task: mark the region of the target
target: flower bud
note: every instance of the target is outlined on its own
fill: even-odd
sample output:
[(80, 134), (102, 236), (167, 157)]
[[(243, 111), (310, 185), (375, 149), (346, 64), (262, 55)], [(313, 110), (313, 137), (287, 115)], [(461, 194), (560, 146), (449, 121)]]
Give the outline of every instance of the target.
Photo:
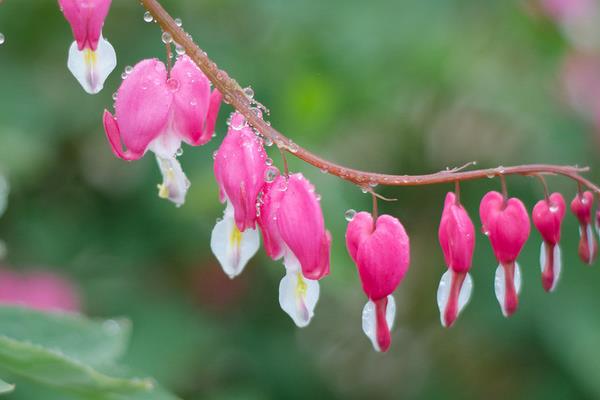
[(515, 312), (518, 306), (518, 295), (521, 284), (521, 275), (519, 266), (516, 260), (530, 234), (530, 223), (528, 214), (524, 205), (520, 200), (515, 198), (505, 199), (500, 193), (493, 191), (487, 193), (482, 200), (480, 206), (480, 216), (483, 227), (483, 231), (488, 237), (495, 255), (500, 264), (496, 270), (495, 283), (495, 292), (504, 316), (510, 316)]
[(541, 200), (535, 205), (532, 215), (533, 222), (543, 239), (540, 252), (540, 263), (542, 274), (542, 283), (545, 290), (549, 292), (554, 290), (559, 279), (562, 265), (561, 252), (559, 244), (561, 231), (561, 225), (565, 215), (566, 206), (563, 196), (559, 193), (553, 193), (547, 199)]
[(363, 311), (363, 329), (365, 333), (371, 340), (376, 351), (387, 351), (391, 343), (390, 329), (393, 323), (395, 311), (395, 303), (392, 294), (402, 280), (409, 266), (410, 258), (410, 244), (408, 235), (399, 220), (389, 215), (382, 215), (374, 222), (371, 214), (364, 212), (359, 212), (348, 225), (346, 233), (346, 243), (348, 251), (357, 266), (363, 289), (369, 300)]
[(472, 290), (472, 279), (468, 272), (471, 267), (475, 241), (475, 229), (473, 223), (464, 207), (458, 203), (454, 193), (449, 192), (446, 197), (438, 234), (440, 245), (444, 254), (445, 262), (448, 269), (443, 275), (438, 288), (437, 298), (441, 321), (443, 327), (450, 327), (469, 300)]
[(597, 243), (593, 234), (591, 220), (592, 220), (593, 194), (589, 191), (585, 191), (585, 192), (577, 194), (571, 203), (571, 211), (578, 219), (580, 226), (579, 230), (580, 238), (578, 253), (582, 261), (590, 266), (594, 262), (597, 252)]

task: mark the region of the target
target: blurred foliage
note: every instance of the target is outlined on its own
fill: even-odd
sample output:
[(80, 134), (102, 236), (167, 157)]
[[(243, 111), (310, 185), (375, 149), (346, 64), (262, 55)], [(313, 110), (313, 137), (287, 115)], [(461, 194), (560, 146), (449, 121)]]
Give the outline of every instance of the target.
[[(0, 49), (0, 167), (12, 185), (8, 208), (0, 223), (0, 237), (8, 247), (5, 264), (20, 270), (43, 267), (71, 277), (81, 289), (85, 313), (96, 317), (127, 316), (134, 324), (129, 348), (119, 362), (152, 377), (185, 399), (251, 399), (360, 398), (529, 399), (600, 398), (600, 372), (598, 272), (577, 260), (577, 222), (569, 215), (563, 229), (564, 274), (555, 294), (543, 293), (538, 265), (539, 235), (534, 231), (520, 258), (524, 282), (519, 311), (509, 321), (502, 317), (493, 292), (495, 261), (485, 237), (479, 234), (473, 271), (475, 293), (455, 328), (441, 329), (434, 295), (444, 267), (436, 232), (446, 187), (377, 188), (384, 196), (400, 198), (397, 202), (380, 204), (381, 211), (400, 217), (412, 237), (412, 267), (396, 295), (398, 311), (391, 352), (375, 355), (360, 328), (362, 308), (366, 300), (344, 245), (345, 209), (370, 209), (370, 198), (356, 188), (291, 158), (291, 169), (301, 171), (316, 184), (333, 238), (332, 275), (322, 282), (321, 297), (311, 326), (299, 331), (279, 308), (276, 291), (284, 268), (259, 254), (239, 279), (228, 281), (208, 249), (211, 229), (222, 210), (212, 172), (212, 152), (218, 147), (229, 107), (221, 114), (217, 138), (202, 148), (186, 148), (182, 163), (192, 182), (186, 205), (179, 209), (155, 196), (159, 173), (151, 156), (130, 164), (113, 157), (102, 131), (101, 115), (121, 81), (116, 70), (98, 96), (87, 96), (66, 69), (67, 50), (73, 37), (54, 0), (6, 0), (0, 7), (0, 31), (7, 37)], [(164, 0), (164, 4), (217, 63), (244, 85), (253, 85), (258, 100), (270, 107), (272, 124), (321, 156), (355, 167), (393, 173), (424, 173), (477, 160), (481, 166), (544, 162), (591, 165), (590, 179), (600, 182), (597, 135), (566, 106), (557, 83), (559, 64), (567, 46), (555, 26), (535, 13), (528, 1), (428, 0), (303, 0)], [(143, 58), (165, 56), (157, 25), (142, 22), (143, 11), (136, 1), (115, 0), (103, 32), (117, 50), (119, 71)], [(479, 200), (486, 191), (500, 187), (495, 179), (462, 184), (462, 200), (476, 221)], [(544, 193), (537, 180), (511, 176), (508, 190), (531, 207)], [(51, 399), (53, 395), (16, 376), (17, 389), (6, 399)], [(563, 178), (550, 178), (551, 188), (571, 197), (577, 187)], [(15, 330), (17, 341), (35, 333)]]

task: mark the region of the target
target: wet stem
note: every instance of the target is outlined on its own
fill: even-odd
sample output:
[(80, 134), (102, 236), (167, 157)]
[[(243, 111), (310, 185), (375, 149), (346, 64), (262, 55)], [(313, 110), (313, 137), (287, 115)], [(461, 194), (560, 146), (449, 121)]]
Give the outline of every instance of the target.
[[(465, 170), (471, 163), (461, 167), (423, 175), (391, 175), (353, 169), (343, 166), (322, 158), (297, 144), (263, 120), (262, 116), (254, 111), (252, 100), (248, 98), (239, 84), (225, 71), (218, 68), (217, 64), (208, 57), (175, 21), (169, 13), (163, 8), (158, 0), (138, 0), (147, 11), (151, 13), (164, 32), (168, 32), (175, 42), (179, 44), (219, 91), (223, 94), (224, 103), (229, 104), (244, 116), (250, 125), (264, 137), (268, 138), (278, 145), (282, 154), (286, 151), (294, 156), (319, 169), (363, 188), (371, 183), (386, 186), (414, 186), (450, 183), (478, 179), (500, 177), (505, 187), (505, 175), (539, 176), (544, 175), (560, 175), (573, 180), (581, 187), (586, 187), (600, 197), (600, 188), (580, 174), (590, 169), (585, 167), (544, 164), (532, 164), (472, 170)], [(284, 157), (284, 165), (288, 164)]]

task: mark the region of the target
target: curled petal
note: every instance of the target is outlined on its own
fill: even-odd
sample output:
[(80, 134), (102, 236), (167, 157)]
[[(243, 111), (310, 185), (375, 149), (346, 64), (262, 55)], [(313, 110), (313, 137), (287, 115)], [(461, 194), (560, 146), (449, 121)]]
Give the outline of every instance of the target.
[(178, 160), (174, 157), (166, 158), (157, 155), (156, 158), (163, 177), (163, 183), (158, 185), (158, 193), (159, 197), (169, 200), (179, 207), (185, 202), (186, 193), (190, 186), (190, 182), (185, 175)]
[(516, 310), (518, 306), (518, 297), (521, 287), (521, 274), (519, 265), (515, 262), (512, 263), (500, 264), (496, 270), (495, 279), (495, 293), (498, 301), (501, 307), (502, 312), (505, 317), (511, 316)]
[(461, 272), (456, 272), (452, 270), (447, 270), (442, 276), (437, 293), (437, 301), (440, 314), (440, 318), (442, 326), (447, 327), (451, 327), (460, 313), (469, 301), (472, 291), (473, 284), (472, 279), (469, 273)]
[(103, 116), (103, 121), (104, 129), (112, 149), (113, 153), (118, 157), (125, 160), (135, 160), (141, 158), (143, 155), (143, 153), (134, 153), (128, 150), (124, 151), (122, 147), (120, 130), (117, 121), (109, 111), (105, 110)]
[(302, 274), (299, 262), (293, 255), (288, 253), (285, 260), (286, 270), (286, 275), (281, 279), (279, 290), (279, 302), (281, 307), (293, 320), (296, 325), (301, 328), (307, 326), (314, 314), (314, 309), (319, 297), (319, 281), (306, 279)]
[(578, 249), (578, 253), (582, 261), (589, 265), (593, 264), (597, 254), (598, 245), (594, 236), (592, 227), (591, 223), (587, 223), (587, 224), (580, 226), (579, 230), (580, 238)]
[(228, 203), (223, 219), (216, 224), (212, 232), (211, 241), (211, 249), (224, 271), (230, 278), (234, 278), (242, 272), (248, 262), (258, 250), (260, 243), (259, 235), (257, 230), (248, 228), (242, 233), (236, 226), (233, 215), (233, 210), (230, 204)]
[(559, 280), (562, 266), (561, 252), (559, 244), (550, 244), (542, 241), (540, 253), (540, 263), (542, 274), (542, 284), (545, 291), (550, 292), (554, 291)]
[(385, 352), (389, 349), (391, 342), (391, 336), (390, 332), (393, 326), (396, 310), (396, 305), (393, 295), (389, 295), (377, 301), (369, 300), (363, 309), (362, 316), (362, 327), (365, 334), (371, 341), (374, 349), (378, 352)]
[(204, 131), (202, 136), (198, 139), (198, 143), (202, 144), (208, 142), (215, 132), (215, 127), (219, 111), (222, 101), (222, 95), (220, 91), (216, 89), (214, 89), (211, 94), (209, 104)]
[(69, 69), (87, 93), (92, 94), (96, 94), (102, 90), (104, 82), (108, 76), (116, 66), (116, 54), (111, 44), (106, 40), (100, 36), (96, 51), (86, 47), (80, 51), (74, 41), (70, 47), (67, 65)]

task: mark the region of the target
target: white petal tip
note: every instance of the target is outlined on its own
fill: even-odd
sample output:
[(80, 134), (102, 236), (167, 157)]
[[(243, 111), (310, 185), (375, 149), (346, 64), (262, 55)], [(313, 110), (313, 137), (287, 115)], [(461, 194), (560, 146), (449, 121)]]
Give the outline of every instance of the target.
[(453, 324), (469, 301), (471, 296), (473, 285), (472, 279), (469, 273), (465, 273), (463, 282), (459, 282), (460, 276), (449, 269), (442, 276), (437, 293), (437, 302), (440, 315), (440, 322), (443, 327), (447, 327)]
[[(376, 306), (373, 301), (369, 300), (364, 307), (362, 313), (362, 328), (364, 333), (370, 340), (375, 351), (381, 352), (381, 350), (377, 340), (377, 321)], [(387, 300), (388, 300), (385, 312), (385, 319), (388, 329), (391, 330), (393, 326), (395, 317), (396, 309), (395, 299), (392, 295), (388, 295)]]
[(102, 89), (105, 81), (116, 66), (116, 54), (112, 45), (101, 36), (96, 51), (89, 49), (79, 50), (75, 41), (70, 46), (67, 64), (68, 68), (81, 85), (86, 92), (90, 94), (98, 94)]
[[(521, 273), (519, 265), (516, 261), (514, 267), (513, 279), (512, 282), (507, 282), (505, 276), (505, 270), (503, 266), (499, 265), (496, 271), (494, 285), (496, 297), (502, 310), (502, 313), (506, 318), (513, 314), (516, 309), (516, 305), (513, 301), (518, 301), (518, 294), (520, 293), (521, 285)], [(516, 298), (507, 300), (507, 292), (513, 288), (507, 288), (507, 285), (512, 285), (516, 294)]]
[(296, 325), (300, 328), (306, 327), (310, 322), (314, 314), (314, 309), (318, 300), (320, 290), (318, 281), (305, 279), (299, 271), (287, 270), (286, 275), (281, 279), (279, 290), (279, 302), (281, 307), (292, 319)]

